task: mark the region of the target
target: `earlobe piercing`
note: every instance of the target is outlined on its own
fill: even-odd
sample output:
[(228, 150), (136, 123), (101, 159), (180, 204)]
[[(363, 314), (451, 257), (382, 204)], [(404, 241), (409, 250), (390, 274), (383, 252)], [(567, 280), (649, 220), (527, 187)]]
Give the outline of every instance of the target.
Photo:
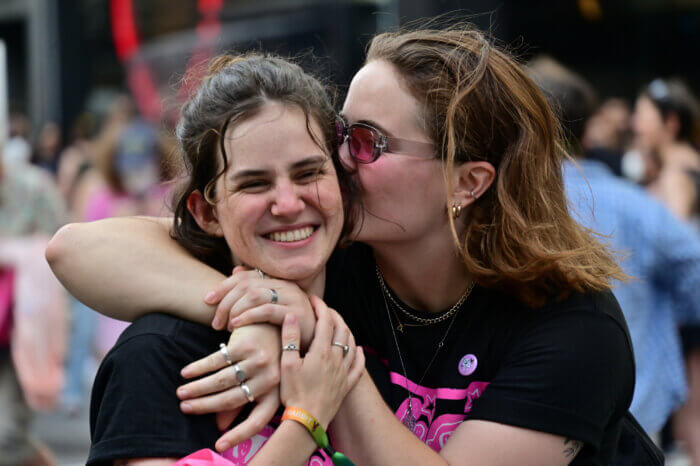
[(462, 205), (456, 202), (454, 202), (452, 206), (452, 214), (453, 218), (458, 218), (461, 214), (462, 209)]

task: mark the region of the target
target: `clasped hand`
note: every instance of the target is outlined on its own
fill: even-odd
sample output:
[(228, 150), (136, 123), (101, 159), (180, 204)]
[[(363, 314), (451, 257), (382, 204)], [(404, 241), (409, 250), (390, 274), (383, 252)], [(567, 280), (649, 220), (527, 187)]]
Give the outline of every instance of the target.
[[(314, 414), (325, 426), (332, 419), (346, 394), (358, 380), (364, 365), (364, 357), (356, 350), (354, 338), (339, 314), (326, 306), (320, 298), (311, 298), (294, 283), (261, 277), (259, 273), (238, 266), (231, 276), (222, 282), (205, 300), (210, 304), (218, 304), (213, 324), (215, 328), (222, 329), (227, 321), (230, 328), (233, 319), (236, 327), (227, 346), (229, 357), (244, 372), (246, 384), (255, 398), (255, 405), (249, 416), (233, 429), (223, 434), (216, 444), (216, 450), (223, 451), (260, 432), (270, 421), (279, 407), (281, 378), (282, 400), (303, 408)], [(229, 365), (222, 352), (218, 351), (183, 368), (182, 376), (187, 379), (205, 376), (178, 388), (182, 411), (188, 414), (217, 413), (217, 424), (222, 431), (228, 427), (248, 400), (242, 389), (233, 364)], [(280, 375), (280, 355), (282, 343), (293, 339), (298, 348), (310, 348), (304, 356), (286, 350), (282, 356), (282, 375)], [(271, 289), (275, 290), (279, 298), (277, 303), (271, 304)], [(282, 341), (278, 326), (285, 323)], [(342, 345), (349, 347), (347, 353)]]

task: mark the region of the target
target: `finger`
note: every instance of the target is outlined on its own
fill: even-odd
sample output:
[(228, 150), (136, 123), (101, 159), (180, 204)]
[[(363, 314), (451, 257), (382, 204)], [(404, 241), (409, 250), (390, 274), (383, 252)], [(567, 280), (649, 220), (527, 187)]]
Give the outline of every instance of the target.
[(219, 302), (234, 286), (240, 279), (240, 276), (237, 272), (240, 267), (236, 267), (233, 271), (232, 275), (223, 280), (212, 289), (206, 294), (204, 299), (205, 303), (213, 305)]
[(342, 356), (340, 357), (345, 357), (346, 355), (344, 347), (338, 345), (346, 345), (349, 338), (349, 331), (344, 322), (337, 313), (329, 309), (329, 313), (334, 326), (332, 341), (333, 349), (333, 353)]
[(309, 348), (309, 352), (317, 352), (321, 353), (326, 352), (331, 345), (333, 332), (333, 324), (327, 306), (321, 299), (316, 296), (311, 296), (310, 301), (316, 315), (317, 319), (314, 335), (314, 338)]
[(216, 443), (215, 447), (217, 451), (222, 452), (254, 436), (264, 429), (271, 421), (280, 404), (277, 391), (261, 399), (256, 405), (245, 420), (219, 438)]
[(356, 352), (357, 348), (354, 336), (353, 336), (352, 332), (349, 332), (349, 338), (348, 342), (349, 350), (346, 356), (346, 367), (349, 371), (353, 364), (356, 357)]
[[(236, 371), (233, 366), (228, 366), (208, 376), (181, 386), (177, 390), (177, 397), (182, 400), (196, 398), (219, 392), (239, 385), (242, 382), (237, 378)], [(255, 374), (254, 369), (254, 364), (247, 359), (238, 363), (239, 368), (244, 372), (245, 376), (244, 380), (250, 378)]]
[[(229, 313), (229, 317), (232, 318), (236, 317), (243, 312), (252, 308), (266, 304), (273, 304), (273, 288), (266, 287), (263, 283), (259, 287), (257, 283), (252, 285), (250, 289), (233, 304)], [(279, 301), (279, 291), (275, 289), (274, 293), (277, 297)]]
[(212, 325), (215, 329), (220, 330), (224, 328), (229, 319), (229, 314), (232, 307), (248, 290), (248, 286), (247, 281), (237, 277), (239, 281), (234, 286), (219, 302), (215, 312), (215, 317)]
[(224, 431), (228, 428), (238, 415), (242, 409), (237, 407), (237, 409), (218, 412), (216, 414), (216, 423), (219, 431)]
[[(228, 365), (228, 363), (221, 352), (222, 351), (216, 351), (208, 356), (187, 365), (181, 371), (181, 376), (187, 379), (200, 376), (201, 375), (216, 371)], [(233, 356), (231, 351), (229, 348), (229, 355)]]
[(233, 331), (234, 328), (243, 327), (247, 325), (258, 323), (269, 323), (277, 325), (281, 325), (288, 310), (288, 307), (277, 304), (268, 303), (246, 310), (236, 317), (230, 320), (228, 326), (229, 331)]
[(283, 323), (281, 337), (283, 348), (293, 345), (297, 350), (282, 350), (281, 365), (282, 372), (284, 372), (294, 368), (300, 363), (300, 357), (298, 348), (300, 348), (300, 327), (296, 315), (291, 313), (286, 315)]
[(350, 387), (353, 387), (359, 380), (363, 374), (365, 370), (365, 360), (364, 353), (362, 347), (356, 347), (353, 363), (348, 373), (347, 379)]
[[(203, 397), (185, 400), (180, 403), (180, 410), (186, 414), (202, 414), (213, 413), (225, 410), (231, 410), (239, 408), (243, 406), (249, 402), (245, 394), (239, 385), (221, 392)], [(262, 393), (263, 387), (266, 383), (260, 377), (245, 381), (251, 393), (254, 397)]]

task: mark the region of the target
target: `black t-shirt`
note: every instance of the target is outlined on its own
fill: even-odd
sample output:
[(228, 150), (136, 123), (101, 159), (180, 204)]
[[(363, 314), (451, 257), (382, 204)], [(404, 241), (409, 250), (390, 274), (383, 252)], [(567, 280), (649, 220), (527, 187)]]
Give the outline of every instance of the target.
[[(412, 390), (412, 404), (417, 423), (415, 433), (437, 451), (464, 419), (482, 419), (547, 432), (586, 442), (573, 464), (608, 464), (614, 452), (621, 419), (631, 402), (634, 380), (632, 350), (624, 319), (612, 294), (575, 295), (563, 302), (533, 312), (506, 295), (476, 287), (459, 313), (428, 373), (417, 385), (452, 320), (425, 327), (406, 327), (397, 337), (406, 367), (408, 382), (401, 368), (376, 274), (371, 249), (359, 244), (335, 252), (328, 265), (325, 300), (343, 315), (360, 345), (366, 346), (367, 367), (386, 402), (400, 418), (404, 415), (408, 397), (406, 387)], [(94, 384), (91, 405), (91, 448), (88, 464), (102, 464), (117, 458), (140, 457), (181, 457), (202, 448), (212, 448), (219, 435), (213, 416), (183, 415), (174, 391), (186, 381), (178, 375), (182, 367), (217, 350), (219, 343), (227, 341), (229, 334), (162, 314), (153, 314), (143, 317), (126, 329), (101, 365)], [(248, 458), (273, 431), (269, 428), (236, 454)], [(435, 316), (412, 311), (427, 318)]]
[[(634, 384), (634, 362), (629, 334), (619, 306), (612, 293), (576, 294), (561, 302), (535, 310), (528, 309), (507, 294), (475, 287), (453, 322), (442, 349), (437, 354), (428, 372), (424, 374), (453, 318), (429, 326), (405, 327), (403, 332), (395, 331), (406, 370), (404, 375), (388, 319), (397, 325), (397, 317), (404, 323), (413, 322), (387, 301), (390, 311), (388, 315), (376, 273), (374, 260), (370, 248), (357, 244), (336, 253), (329, 265), (325, 302), (342, 313), (359, 344), (366, 347), (367, 367), (384, 399), (401, 420), (405, 416), (408, 399), (407, 387), (412, 393), (412, 412), (417, 421), (415, 433), (438, 452), (462, 420), (481, 419), (545, 432), (584, 442), (585, 446), (572, 464), (610, 464), (614, 455), (622, 419), (631, 402)], [(414, 314), (427, 319), (436, 316), (414, 310), (399, 302)]]
[(162, 314), (150, 314), (139, 319), (126, 329), (102, 362), (93, 385), (90, 412), (91, 446), (88, 461), (89, 465), (110, 464), (115, 459), (141, 457), (182, 457), (203, 448), (211, 448), (221, 435), (216, 426), (214, 415), (185, 415), (180, 411), (175, 389), (187, 381), (180, 376), (180, 371), (185, 365), (217, 351), (219, 343), (228, 341), (229, 333), (215, 331), (211, 328)]

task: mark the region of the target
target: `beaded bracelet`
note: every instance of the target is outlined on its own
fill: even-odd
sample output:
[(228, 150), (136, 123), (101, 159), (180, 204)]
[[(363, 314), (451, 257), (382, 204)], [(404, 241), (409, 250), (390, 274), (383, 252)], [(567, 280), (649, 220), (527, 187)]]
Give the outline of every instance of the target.
[(333, 449), (328, 438), (327, 434), (318, 421), (310, 414), (302, 408), (292, 407), (287, 407), (284, 412), (282, 417), (282, 421), (287, 420), (293, 420), (303, 425), (309, 432), (318, 446), (330, 457), (334, 465), (339, 466), (354, 466), (354, 464), (343, 454)]

